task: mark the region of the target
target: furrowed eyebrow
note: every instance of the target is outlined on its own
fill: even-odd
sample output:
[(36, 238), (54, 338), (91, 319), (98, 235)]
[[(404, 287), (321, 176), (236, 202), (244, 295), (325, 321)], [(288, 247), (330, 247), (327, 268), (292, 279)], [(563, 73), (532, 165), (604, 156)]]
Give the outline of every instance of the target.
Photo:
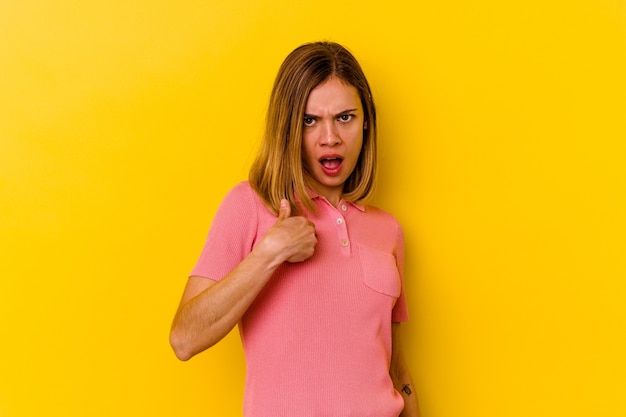
[(357, 112), (359, 110), (355, 108), (356, 109), (348, 109), (341, 112), (335, 115), (335, 117), (338, 117), (345, 114)]
[[(338, 117), (345, 114), (357, 112), (359, 109), (357, 108), (353, 108), (355, 109), (347, 109), (340, 112), (334, 115), (334, 117)], [(306, 113), (302, 116), (305, 118), (311, 118), (318, 119), (320, 116), (315, 115)]]

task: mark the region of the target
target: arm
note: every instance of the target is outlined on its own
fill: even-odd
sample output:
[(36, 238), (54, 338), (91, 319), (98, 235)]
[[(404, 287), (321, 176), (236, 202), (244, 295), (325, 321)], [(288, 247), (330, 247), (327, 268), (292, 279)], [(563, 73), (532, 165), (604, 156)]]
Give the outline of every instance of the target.
[(400, 336), (400, 323), (392, 323), (392, 355), (390, 369), (390, 375), (396, 390), (402, 395), (405, 405), (400, 417), (421, 417), (417, 398), (410, 373), (405, 361)]
[(278, 219), (263, 238), (244, 260), (225, 277), (219, 281), (215, 281), (200, 277), (190, 277), (186, 286), (172, 325), (170, 335), (170, 343), (177, 357), (182, 360), (187, 360), (210, 347), (227, 335), (238, 322), (279, 265), (286, 261), (291, 262), (301, 262), (312, 256), (316, 242), (314, 226), (303, 217), (290, 217), (290, 207), (287, 201), (282, 200)]

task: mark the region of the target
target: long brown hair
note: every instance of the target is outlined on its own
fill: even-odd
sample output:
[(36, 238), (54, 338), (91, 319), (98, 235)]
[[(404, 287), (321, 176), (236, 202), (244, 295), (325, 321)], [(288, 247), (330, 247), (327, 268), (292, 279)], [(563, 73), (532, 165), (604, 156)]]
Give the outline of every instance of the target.
[(267, 116), (265, 134), (258, 154), (250, 169), (249, 178), (250, 184), (271, 211), (276, 214), (282, 198), (289, 200), (294, 210), (299, 213), (299, 208), (296, 202), (296, 195), (308, 211), (315, 211), (314, 206), (306, 191), (302, 161), (302, 144), (304, 112), (310, 92), (316, 87), (331, 77), (335, 77), (355, 87), (360, 97), (364, 113), (364, 126), (363, 143), (359, 158), (354, 170), (344, 184), (343, 196), (345, 200), (354, 202), (365, 199), (370, 196), (373, 190), (376, 170), (376, 112), (369, 84), (358, 62), (346, 48), (334, 42), (316, 42), (302, 45), (290, 53), (281, 65), (272, 90)]

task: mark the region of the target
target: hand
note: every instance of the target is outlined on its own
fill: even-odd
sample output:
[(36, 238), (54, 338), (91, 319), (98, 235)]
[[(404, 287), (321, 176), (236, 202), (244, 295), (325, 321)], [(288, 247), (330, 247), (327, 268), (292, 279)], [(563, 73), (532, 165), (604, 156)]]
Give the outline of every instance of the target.
[(274, 251), (281, 261), (294, 262), (301, 262), (312, 256), (317, 242), (314, 225), (303, 216), (297, 216), (291, 217), (291, 208), (289, 203), (286, 199), (282, 199), (277, 221), (270, 229), (264, 238), (265, 243), (270, 249)]

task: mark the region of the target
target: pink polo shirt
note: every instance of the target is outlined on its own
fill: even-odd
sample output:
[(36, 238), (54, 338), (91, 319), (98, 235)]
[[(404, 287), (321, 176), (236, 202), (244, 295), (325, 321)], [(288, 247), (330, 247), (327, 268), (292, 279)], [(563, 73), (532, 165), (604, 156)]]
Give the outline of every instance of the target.
[[(403, 408), (403, 400), (392, 384), (389, 374), (391, 351), (391, 322), (408, 320), (403, 283), (403, 266), (404, 250), (402, 228), (392, 216), (376, 208), (341, 201), (336, 209), (324, 197), (312, 196), (317, 209), (316, 214), (307, 216), (315, 225), (318, 242), (313, 256), (302, 263), (285, 263), (279, 267), (239, 323), (240, 332), (246, 357), (246, 383), (244, 397), (244, 416), (249, 417), (291, 417), (320, 416), (397, 417)], [(276, 217), (265, 206), (247, 182), (241, 182), (229, 192), (216, 214), (203, 251), (191, 275), (218, 280), (225, 276), (243, 260), (276, 221)]]

